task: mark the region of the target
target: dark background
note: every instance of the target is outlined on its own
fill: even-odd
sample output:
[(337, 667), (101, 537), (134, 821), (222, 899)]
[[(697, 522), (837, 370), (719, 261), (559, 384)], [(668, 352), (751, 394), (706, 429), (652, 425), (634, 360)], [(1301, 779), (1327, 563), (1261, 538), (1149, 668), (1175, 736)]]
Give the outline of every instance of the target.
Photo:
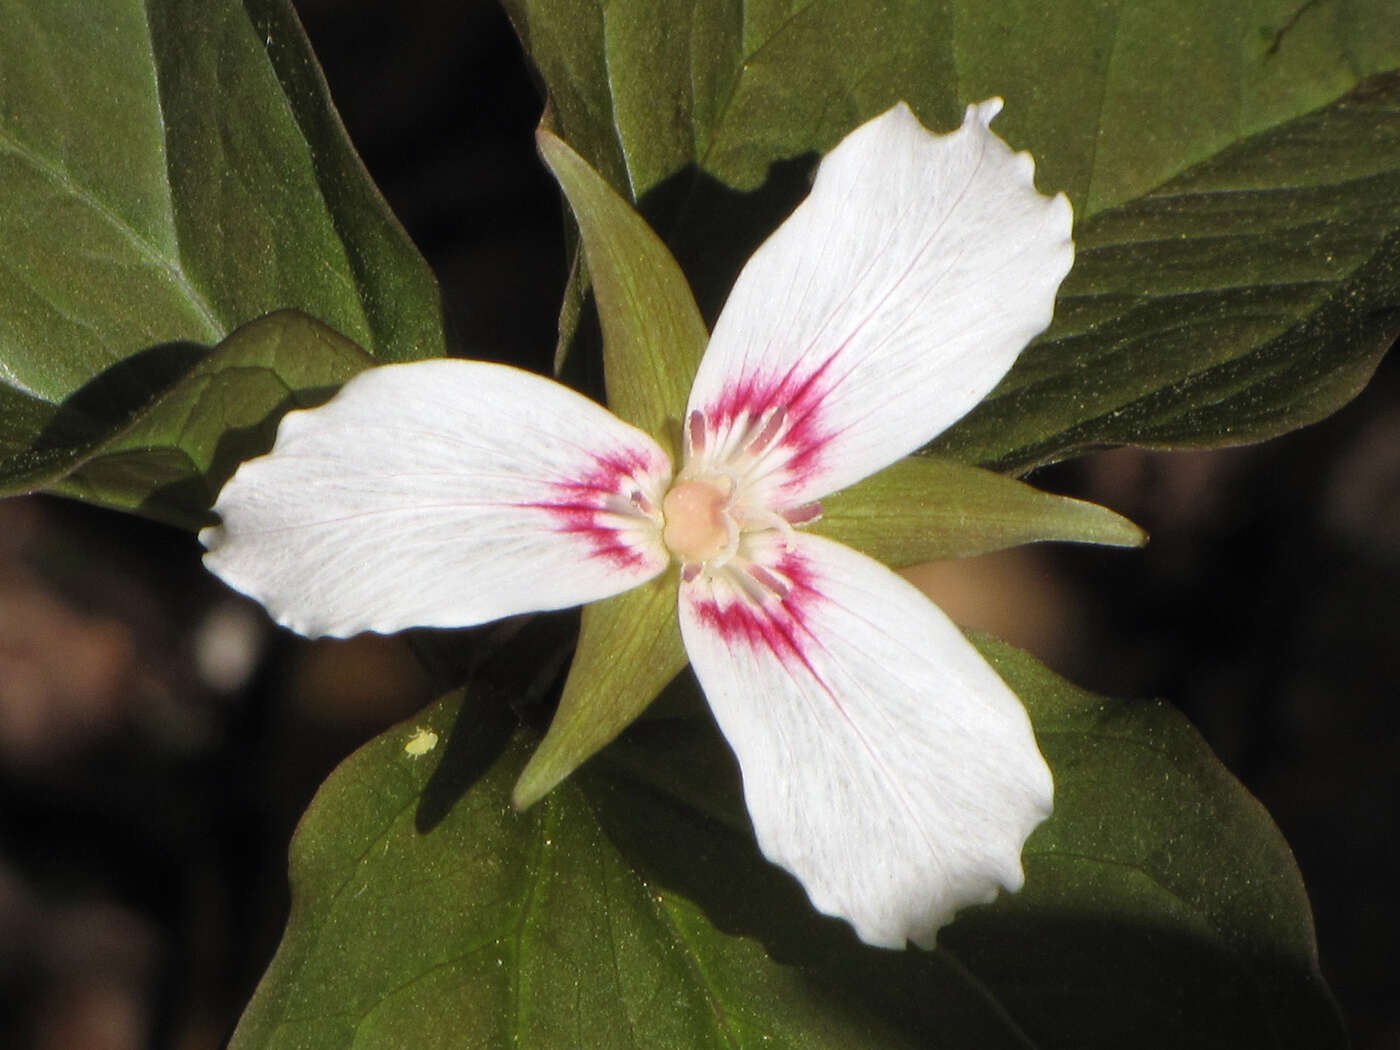
[[(286, 914), (285, 847), (294, 823), (321, 778), (357, 744), (425, 703), (432, 686), (397, 638), (309, 644), (286, 636), (202, 571), (191, 536), (65, 501), (33, 498), (0, 503), (0, 1045), (68, 1050), (123, 1050), (148, 1046), (201, 1050), (221, 1045), (273, 950)], [(1400, 793), (1400, 634), (1394, 612), (1400, 574), (1400, 374), (1388, 359), (1365, 394), (1326, 422), (1263, 445), (1208, 453), (1111, 452), (1039, 472), (1039, 485), (1101, 501), (1139, 521), (1154, 537), (1143, 552), (1034, 547), (927, 571), (918, 578), (956, 618), (1025, 646), (1080, 685), (1112, 695), (1171, 698), (1194, 721), (1223, 760), (1266, 804), (1294, 849), (1314, 903), (1323, 966), (1362, 1050), (1400, 1046), (1400, 983), (1393, 960), (1400, 913), (1393, 890), (1400, 868), (1394, 837)], [(566, 265), (558, 194), (534, 156), (531, 134), (542, 104), (508, 23), (491, 2), (301, 0), (297, 3), (351, 135), (383, 191), (439, 275), (459, 351), (547, 370)]]

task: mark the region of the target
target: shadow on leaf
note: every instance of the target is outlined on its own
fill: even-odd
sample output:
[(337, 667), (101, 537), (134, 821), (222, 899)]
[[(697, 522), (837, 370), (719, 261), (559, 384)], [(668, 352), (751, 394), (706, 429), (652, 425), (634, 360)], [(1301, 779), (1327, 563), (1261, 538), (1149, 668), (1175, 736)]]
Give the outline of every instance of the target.
[(458, 802), (497, 761), (523, 716), (552, 693), (556, 698), (577, 637), (577, 615), (569, 612), (506, 620), (493, 626), (475, 657), (455, 658), (445, 649), (460, 645), (462, 632), (415, 632), (413, 648), (435, 678), (450, 667), (469, 676), (466, 697), (447, 736), (445, 751), (424, 787), (415, 812), (415, 827), (421, 835), (434, 830)]
[[(678, 171), (646, 193), (636, 208), (679, 262), (707, 326), (711, 329), (741, 268), (760, 245), (808, 194), (818, 155), (811, 153), (772, 164), (764, 184), (752, 192), (737, 191), (692, 164)], [(562, 319), (569, 342), (559, 378), (596, 399), (603, 400), (601, 337), (596, 305), (591, 294), (587, 295), (573, 320)]]
[[(219, 492), (244, 461), (263, 455), (272, 449), (282, 417), (291, 411), (316, 407), (328, 401), (339, 389), (335, 384), (290, 391), (254, 423), (227, 429), (220, 433), (207, 466), (202, 470), (186, 457), (185, 476), (157, 485), (152, 453), (157, 450), (143, 450), (138, 454), (150, 491), (136, 509), (145, 516), (184, 527), (197, 529), (218, 522), (211, 509)], [(82, 466), (75, 473), (78, 478), (86, 478), (104, 462), (99, 456), (93, 463)]]
[[(1077, 858), (1028, 857), (1029, 881), (1023, 893), (967, 910), (940, 935), (938, 951), (876, 949), (860, 943), (845, 923), (815, 913), (798, 882), (759, 855), (742, 803), (738, 771), (727, 746), (709, 718), (639, 723), (580, 779), (604, 832), (648, 884), (695, 904), (720, 934), (757, 940), (773, 961), (798, 969), (815, 1002), (839, 1003), (857, 1024), (880, 1032), (894, 1046), (959, 1045), (1023, 1047), (1334, 1047), (1346, 1044), (1334, 1007), (1316, 971), (1293, 958), (1271, 956), (1264, 945), (1243, 947), (1182, 900), (1171, 914), (1141, 906), (1121, 875)], [(721, 941), (695, 947), (702, 952), (727, 951)]]
[(750, 192), (737, 191), (692, 164), (676, 172), (645, 194), (639, 203), (639, 211), (667, 245), (685, 273), (706, 324), (712, 328), (737, 275), (752, 254), (807, 196), (818, 158), (815, 152), (771, 164), (763, 186)]

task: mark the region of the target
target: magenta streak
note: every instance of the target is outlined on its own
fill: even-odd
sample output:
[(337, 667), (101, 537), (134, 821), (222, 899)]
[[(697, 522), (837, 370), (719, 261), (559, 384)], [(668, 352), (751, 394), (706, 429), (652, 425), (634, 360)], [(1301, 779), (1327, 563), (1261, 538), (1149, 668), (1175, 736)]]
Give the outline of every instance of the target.
[(789, 673), (795, 676), (803, 670), (825, 689), (825, 683), (808, 656), (813, 637), (806, 624), (807, 609), (824, 599), (816, 587), (816, 578), (804, 560), (789, 551), (774, 568), (792, 584), (785, 597), (760, 604), (741, 598), (722, 605), (714, 600), (695, 601), (694, 608), (698, 620), (718, 634), (731, 649), (744, 645), (755, 650), (768, 649)]
[(630, 450), (623, 450), (594, 458), (598, 467), (576, 482), (558, 483), (553, 486), (560, 498), (519, 505), (546, 511), (556, 522), (556, 532), (582, 537), (590, 545), (589, 556), (606, 560), (618, 569), (638, 568), (646, 561), (643, 553), (620, 540), (617, 529), (606, 520), (608, 497), (624, 495), (636, 487), (634, 477), (655, 467), (644, 454)]
[(822, 427), (820, 408), (834, 385), (828, 374), (841, 351), (837, 350), (806, 376), (798, 374), (796, 366), (780, 378), (750, 375), (724, 390), (719, 397), (704, 413), (711, 428), (759, 418), (770, 409), (782, 409), (785, 428), (780, 444), (792, 451), (785, 466), (791, 478), (786, 484), (793, 485), (819, 471), (821, 454), (836, 434)]

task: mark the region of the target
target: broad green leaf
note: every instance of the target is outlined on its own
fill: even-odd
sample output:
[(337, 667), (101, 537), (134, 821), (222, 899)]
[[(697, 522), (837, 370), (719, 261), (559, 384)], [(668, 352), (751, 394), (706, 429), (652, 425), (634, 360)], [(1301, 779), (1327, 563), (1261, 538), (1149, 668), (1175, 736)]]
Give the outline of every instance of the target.
[[(217, 344), (240, 325), (273, 311), (291, 307), (316, 317), (385, 361), (443, 354), (440, 301), (433, 277), (379, 196), (345, 137), (299, 24), (286, 0), (114, 0), (100, 4), (13, 0), (5, 5), (0, 60), (0, 259), (7, 278), (0, 286), (0, 402), (7, 408), (2, 455), (22, 455), (54, 417), (44, 406), (63, 405), (96, 379), (163, 389), (178, 377), (178, 361), (198, 361), (189, 344)], [(169, 456), (156, 452), (150, 470), (159, 471)], [(101, 485), (89, 493), (105, 500)]]
[[(646, 885), (602, 833), (582, 792), (570, 783), (524, 815), (510, 808), (510, 788), (528, 748), (517, 740), (490, 766), (479, 747), (481, 713), (454, 696), (372, 742), (342, 765), (322, 787), (299, 826), (292, 848), (293, 911), (284, 941), (230, 1042), (230, 1050), (379, 1048), (614, 1047), (828, 1047), (832, 1050), (871, 1046), (862, 1023), (811, 994), (801, 973), (771, 961), (756, 942), (719, 934), (690, 902)], [(439, 798), (452, 804), (438, 820)]]
[[(1027, 1030), (1051, 1030), (1065, 1013), (1065, 1005), (1050, 1006), (1044, 992), (1056, 984), (1070, 996), (1100, 989), (1104, 1028), (1134, 1033), (1139, 1045), (1346, 1047), (1348, 1041), (1318, 967), (1310, 904), (1292, 853), (1264, 807), (1225, 769), (1186, 719), (1165, 701), (1113, 701), (1075, 687), (1011, 646), (982, 635), (972, 639), (1025, 703), (1056, 779), (1056, 814), (1029, 842), (1025, 856), (1029, 892), (1006, 902), (1005, 921), (1014, 931), (1023, 920), (1034, 930), (1030, 944), (994, 945), (975, 920), (949, 930), (948, 945), (969, 968), (997, 987), (1014, 985), (1028, 1011)], [(1154, 993), (1163, 1030), (1146, 1036), (1135, 998)], [(1060, 966), (1073, 967), (1073, 981), (1057, 982), (1050, 975)], [(1084, 937), (1084, 926), (1103, 932), (1102, 941)], [(1122, 1045), (1106, 1034), (1099, 1045)]]
[(1355, 394), (1400, 326), (1400, 197), (1396, 191), (1396, 73), (1400, 63), (1400, 6), (1385, 0), (1214, 2), (1210, 0), (1077, 0), (1048, 6), (1028, 0), (910, 0), (885, 4), (613, 0), (508, 0), (507, 8), (550, 93), (547, 123), (640, 207), (682, 263), (705, 317), (713, 319), (743, 260), (801, 199), (812, 160), (860, 122), (903, 97), (934, 128), (956, 125), (962, 104), (996, 94), (1008, 102), (995, 128), (1013, 144), (1035, 154), (1041, 188), (1067, 191), (1076, 207), (1081, 255), (1063, 293), (1059, 322), (1010, 375), (992, 403), (935, 446), (946, 455), (1017, 471), (1103, 443), (1210, 446), (1265, 438), (1318, 419)]
[(1346, 1044), (1317, 968), (1307, 901), (1290, 854), (1265, 812), (1222, 767), (1185, 721), (1164, 704), (1113, 701), (1081, 692), (1006, 645), (978, 642), (1026, 701), (1057, 780), (1056, 813), (1028, 843), (1024, 892), (970, 911), (944, 932), (938, 952), (870, 950), (841, 923), (813, 914), (797, 884), (757, 856), (740, 802), (734, 762), (708, 719), (644, 721), (526, 814), (510, 807), (510, 789), (529, 748), (522, 740), (502, 745), (510, 731), (502, 696), (452, 696), (367, 745), (331, 775), (301, 822), (292, 847), (293, 914), (278, 953), (233, 1038), (232, 1050), (467, 1046), (732, 1048), (1121, 1047), (1331, 1048)]
[[(116, 368), (57, 407), (35, 402), (35, 422), (47, 415), (31, 447), (0, 461), (0, 496), (43, 488), (108, 506), (134, 511), (191, 528), (210, 522), (207, 509), (238, 463), (270, 449), (278, 422), (287, 409), (320, 403), (352, 375), (375, 362), (363, 349), (316, 321), (295, 311), (281, 311), (245, 325), (211, 350), (170, 346), (171, 365)], [(179, 375), (167, 388), (151, 391), (144, 386), (163, 371)]]
[(556, 136), (542, 130), (537, 137), (541, 154), (559, 182), (579, 225), (582, 243), (597, 300), (604, 341), (603, 349), (608, 403), (614, 413), (645, 430), (670, 448), (673, 458), (679, 454), (679, 434), (691, 381), (709, 337), (684, 276), (668, 250), (627, 201), (619, 197), (602, 177)]
[[(999, 94), (1008, 102), (1000, 131), (1036, 156), (1043, 186), (1067, 192), (1082, 217), (1133, 199), (1241, 139), (1333, 102), (1370, 75), (1400, 68), (1400, 12), (1387, 0), (1346, 0), (1310, 6), (1287, 0), (1221, 4), (1211, 0), (1069, 0), (1049, 6), (1032, 0), (898, 0), (880, 5), (772, 0), (507, 0), (505, 7), (550, 93), (549, 125), (619, 189), (638, 201), (680, 173), (696, 184), (700, 175), (745, 192), (763, 185), (774, 162), (828, 150), (851, 128), (903, 98), (931, 125), (952, 126), (966, 103)], [(685, 190), (697, 204), (704, 190), (694, 183)]]
[(1090, 219), (1077, 229), (1077, 261), (1061, 291), (1055, 323), (988, 399), (935, 443), (937, 451), (990, 466), (1018, 470), (1094, 446), (1123, 443), (1173, 448), (1221, 446), (1260, 440), (1315, 420), (1358, 394), (1400, 331), (1400, 74), (1374, 80), (1335, 105), (1248, 140), (1130, 204)]
[(889, 565), (903, 567), (922, 562), (976, 555), (1026, 543), (1052, 540), (1119, 546), (1141, 546), (1147, 537), (1134, 523), (1097, 504), (1047, 493), (1002, 475), (931, 456), (911, 456), (822, 501), (823, 515), (811, 530), (852, 546)]

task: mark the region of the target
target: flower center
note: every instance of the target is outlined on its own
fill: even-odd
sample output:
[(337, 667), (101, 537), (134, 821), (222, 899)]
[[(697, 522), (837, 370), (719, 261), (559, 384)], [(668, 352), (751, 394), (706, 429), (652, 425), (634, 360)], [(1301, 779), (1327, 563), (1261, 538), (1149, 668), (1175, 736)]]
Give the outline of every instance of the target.
[(662, 508), (664, 519), (662, 538), (664, 545), (685, 564), (699, 564), (710, 560), (733, 547), (738, 528), (728, 513), (732, 486), (712, 480), (687, 480), (674, 485), (665, 495)]

